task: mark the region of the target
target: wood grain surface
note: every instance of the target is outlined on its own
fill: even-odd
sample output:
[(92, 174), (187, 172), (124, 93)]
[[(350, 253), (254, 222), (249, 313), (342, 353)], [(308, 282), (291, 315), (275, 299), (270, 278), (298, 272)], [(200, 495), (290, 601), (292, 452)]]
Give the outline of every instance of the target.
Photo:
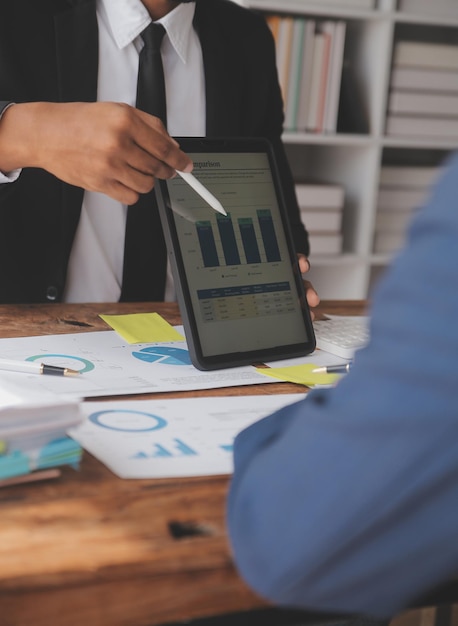
[[(79, 472), (64, 466), (60, 478), (39, 483), (9, 486), (0, 490), (0, 626), (126, 626), (151, 625), (260, 607), (267, 605), (246, 587), (234, 570), (225, 528), (225, 501), (229, 480), (228, 476), (150, 480), (124, 480), (117, 477), (88, 453), (84, 453)], [(0, 305), (0, 336), (6, 337), (99, 331), (110, 328), (97, 315), (156, 311), (173, 324), (181, 323), (177, 304), (100, 304)], [(286, 383), (202, 391), (154, 394), (154, 397), (173, 397), (286, 393), (304, 393), (304, 387)], [(356, 314), (364, 312), (364, 302), (325, 302), (319, 307), (318, 314), (329, 313)]]

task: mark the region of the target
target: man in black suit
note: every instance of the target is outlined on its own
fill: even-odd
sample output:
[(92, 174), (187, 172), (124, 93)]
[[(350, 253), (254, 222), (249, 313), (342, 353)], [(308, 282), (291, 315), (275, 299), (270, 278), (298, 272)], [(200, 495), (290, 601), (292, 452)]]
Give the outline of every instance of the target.
[[(276, 72), (274, 40), (263, 18), (227, 0), (200, 0), (176, 3), (169, 0), (139, 0), (127, 3), (104, 0), (16, 0), (3, 7), (0, 30), (0, 302), (95, 301), (174, 299), (166, 274), (166, 256), (162, 233), (154, 238), (162, 260), (154, 267), (146, 268), (139, 288), (123, 262), (124, 239), (127, 207), (153, 188), (155, 177), (166, 178), (174, 175), (174, 169), (190, 169), (191, 163), (169, 135), (246, 136), (265, 136), (273, 142), (277, 156), (301, 270), (307, 271), (308, 237), (301, 223), (291, 174), (282, 143), (283, 106)], [(139, 34), (151, 20), (163, 23), (166, 33), (161, 49), (166, 82), (168, 134), (158, 119), (134, 108), (139, 50), (143, 44)], [(312, 307), (319, 299), (311, 287), (307, 296)], [(147, 245), (149, 233), (138, 233), (139, 240), (139, 245)]]

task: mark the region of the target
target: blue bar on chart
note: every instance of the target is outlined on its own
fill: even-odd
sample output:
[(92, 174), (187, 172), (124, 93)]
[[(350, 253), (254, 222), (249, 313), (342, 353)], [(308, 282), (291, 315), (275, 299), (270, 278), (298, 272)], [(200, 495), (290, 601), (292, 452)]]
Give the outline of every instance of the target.
[(205, 267), (215, 267), (219, 266), (219, 262), (211, 221), (204, 220), (206, 221), (197, 221), (196, 226), (203, 262)]
[(253, 221), (251, 218), (240, 218), (237, 220), (245, 253), (247, 263), (261, 263), (261, 258), (254, 228)]
[(281, 261), (281, 258), (274, 226), (271, 213), (269, 209), (261, 209), (257, 211), (258, 220), (264, 245), (267, 262), (274, 262)]
[(226, 264), (229, 265), (240, 265), (240, 257), (235, 236), (233, 224), (230, 215), (226, 217), (221, 215), (217, 215), (217, 223), (221, 239), (222, 246)]

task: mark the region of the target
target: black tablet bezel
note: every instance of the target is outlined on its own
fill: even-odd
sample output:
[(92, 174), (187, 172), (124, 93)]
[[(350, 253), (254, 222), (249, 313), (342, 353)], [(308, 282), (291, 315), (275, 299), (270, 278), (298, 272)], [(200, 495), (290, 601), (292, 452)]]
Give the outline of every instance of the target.
[(292, 237), (283, 194), (273, 149), (271, 143), (263, 138), (232, 138), (178, 137), (177, 140), (184, 151), (189, 154), (198, 153), (209, 155), (213, 153), (262, 152), (268, 156), (283, 228), (295, 280), (295, 284), (306, 335), (310, 340), (302, 343), (278, 346), (241, 352), (227, 353), (209, 356), (203, 354), (200, 338), (183, 259), (170, 200), (167, 181), (156, 179), (155, 189), (176, 291), (191, 360), (195, 367), (202, 370), (212, 370), (303, 356), (312, 352), (316, 345), (312, 322)]

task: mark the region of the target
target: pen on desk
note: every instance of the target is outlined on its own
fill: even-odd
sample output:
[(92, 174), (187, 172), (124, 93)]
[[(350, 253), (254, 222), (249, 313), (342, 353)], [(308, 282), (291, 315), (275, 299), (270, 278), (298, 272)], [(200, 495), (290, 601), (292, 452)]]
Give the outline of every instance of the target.
[(349, 372), (351, 367), (351, 363), (347, 363), (345, 364), (335, 365), (319, 367), (312, 370), (312, 373), (344, 374)]
[(0, 359), (0, 370), (28, 373), (43, 374), (61, 376), (70, 376), (79, 375), (81, 372), (65, 367), (59, 367), (36, 362), (5, 359)]
[(225, 216), (227, 216), (227, 213), (217, 198), (196, 178), (190, 173), (180, 171), (176, 170), (179, 175), (216, 211), (220, 213)]

